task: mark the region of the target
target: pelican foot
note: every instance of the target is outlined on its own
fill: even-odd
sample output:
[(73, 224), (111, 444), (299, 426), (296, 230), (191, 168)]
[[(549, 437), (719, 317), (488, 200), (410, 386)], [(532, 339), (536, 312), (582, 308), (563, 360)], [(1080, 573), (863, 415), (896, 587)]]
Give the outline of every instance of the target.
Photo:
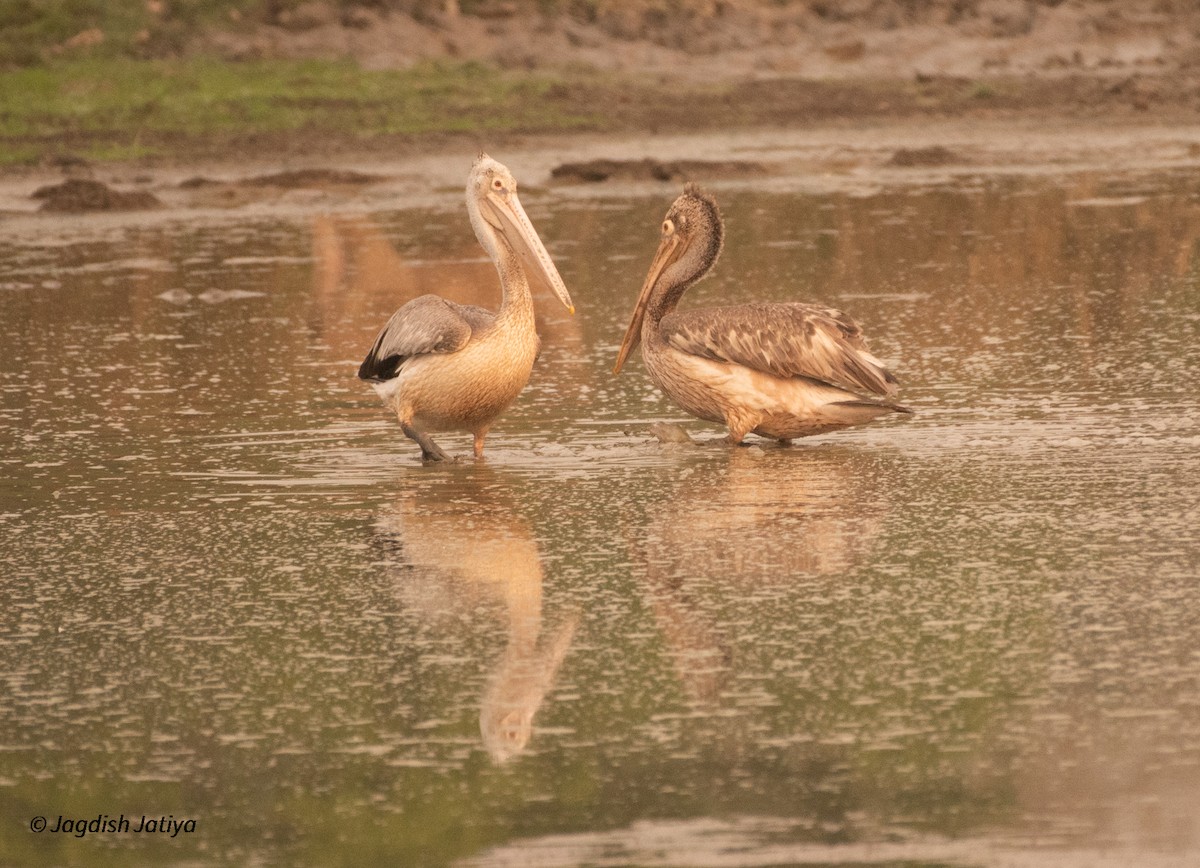
[(436, 444), (426, 435), (422, 434), (421, 438), (418, 442), (422, 451), (422, 461), (427, 463), (431, 462), (456, 461), (457, 459), (453, 458)]
[(401, 420), (401, 426), (404, 434), (421, 446), (422, 462), (434, 462), (450, 460), (450, 456), (443, 450), (425, 433), (420, 431), (408, 423)]

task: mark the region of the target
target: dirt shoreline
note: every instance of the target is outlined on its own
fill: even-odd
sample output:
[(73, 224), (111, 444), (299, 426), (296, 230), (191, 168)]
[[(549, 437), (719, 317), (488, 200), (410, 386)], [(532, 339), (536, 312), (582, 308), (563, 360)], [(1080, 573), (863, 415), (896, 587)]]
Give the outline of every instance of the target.
[[(1200, 125), (1146, 121), (1114, 123), (1075, 119), (1047, 125), (1035, 119), (893, 119), (814, 124), (804, 129), (779, 127), (686, 133), (536, 135), (405, 153), (343, 153), (324, 161), (327, 170), (299, 171), (313, 159), (292, 162), (260, 153), (249, 159), (207, 158), (170, 166), (112, 165), (96, 170), (95, 178), (122, 192), (149, 192), (162, 204), (154, 209), (71, 214), (39, 212), (43, 200), (32, 195), (42, 186), (62, 179), (51, 168), (0, 177), (0, 215), (11, 243), (43, 244), (47, 237), (83, 237), (119, 226), (147, 226), (183, 220), (196, 225), (257, 218), (304, 219), (323, 213), (363, 214), (402, 208), (459, 209), (462, 179), (480, 144), (515, 170), (532, 206), (547, 193), (577, 199), (674, 195), (685, 178), (730, 191), (748, 186), (785, 195), (839, 192), (862, 196), (886, 188), (980, 183), (980, 179), (1032, 175), (1087, 176), (1135, 186), (1139, 175), (1169, 171), (1193, 171), (1200, 166)], [(620, 162), (632, 170), (602, 181), (554, 180), (554, 169), (567, 163)], [(686, 168), (683, 174), (654, 172), (661, 159)], [(722, 173), (720, 165), (734, 166), (733, 174)], [(757, 170), (746, 175), (744, 165), (753, 164)]]
[(908, 124), (1033, 124), (1052, 129), (1066, 125), (1185, 126), (1200, 119), (1195, 103), (1200, 89), (1199, 72), (1149, 79), (1133, 76), (1114, 80), (1089, 76), (1020, 79), (996, 78), (984, 84), (960, 78), (927, 78), (920, 81), (818, 81), (791, 79), (727, 83), (702, 90), (612, 79), (573, 79), (551, 88), (544, 98), (550, 115), (556, 106), (590, 105), (603, 120), (567, 134), (551, 126), (495, 132), (438, 132), (420, 135), (377, 134), (365, 137), (356, 131), (317, 128), (277, 131), (246, 130), (233, 134), (138, 133), (142, 142), (162, 153), (141, 159), (90, 164), (75, 155), (100, 141), (113, 141), (112, 134), (76, 133), (48, 139), (12, 139), (7, 144), (39, 144), (48, 156), (39, 165), (6, 167), (4, 177), (45, 176), (47, 171), (67, 176), (125, 169), (163, 170), (207, 163), (260, 162), (264, 154), (287, 168), (326, 167), (473, 148), (513, 148), (541, 138), (654, 135), (701, 135), (726, 130), (789, 129), (800, 133), (816, 127)]
[[(563, 132), (562, 118), (587, 110), (579, 135), (701, 134), (732, 129), (809, 129), (815, 126), (910, 123), (992, 123), (1184, 125), (1200, 120), (1200, 5), (1182, 0), (956, 0), (766, 3), (755, 0), (679, 1), (668, 16), (651, 0), (587, 4), (593, 15), (538, 13), (535, 2), (444, 3), (445, 13), (415, 15), (362, 5), (311, 0), (282, 6), (274, 17), (241, 28), (198, 31), (187, 43), (184, 54), (238, 60), (270, 58), (348, 61), (365, 70), (410, 68), (426, 62), (475, 62), (508, 77), (534, 74), (545, 83), (533, 119), (503, 133), (441, 131), (407, 135), (342, 128), (315, 120), (300, 129), (211, 131), (98, 130), (67, 123), (57, 136), (4, 137), (0, 145), (44, 155), (41, 166), (1, 170), (9, 176), (53, 170), (68, 174), (121, 167), (159, 170), (206, 162), (255, 162), (265, 153), (287, 167), (328, 166), (476, 147), (510, 148)], [(151, 155), (132, 162), (83, 165), (77, 154), (119, 152), (133, 136)]]
[[(356, 204), (458, 184), (463, 162), (480, 149), (537, 165), (532, 183), (549, 185), (554, 168), (575, 160), (580, 179), (604, 176), (612, 183), (654, 183), (687, 175), (710, 181), (724, 178), (713, 162), (764, 162), (768, 173), (856, 179), (886, 174), (1083, 168), (1103, 164), (1113, 169), (1200, 161), (1200, 7), (1160, 0), (1135, 0), (1117, 5), (1089, 0), (932, 0), (915, 4), (889, 0), (852, 4), (683, 3), (672, 16), (655, 16), (653, 3), (598, 4), (594, 21), (566, 14), (540, 15), (519, 3), (472, 4), (478, 12), (419, 17), (358, 7), (350, 19), (333, 3), (317, 0), (238, 32), (221, 30), (198, 33), (188, 50), (207, 57), (347, 60), (362, 68), (402, 68), (432, 61), (478, 62), (504, 76), (538, 76), (537, 111), (519, 126), (498, 132), (440, 130), (417, 134), (374, 132), (313, 120), (300, 129), (241, 129), (201, 132), (138, 130), (137, 137), (155, 157), (92, 163), (77, 155), (123, 144), (127, 130), (76, 130), (55, 137), (0, 140), (47, 154), (40, 165), (0, 170), (5, 211), (24, 214), (36, 206), (16, 192), (64, 179), (92, 178), (115, 187), (111, 196), (93, 191), (92, 201), (121, 203), (131, 192), (150, 192), (172, 208), (235, 208), (304, 200)], [(337, 181), (348, 169), (409, 180), (347, 185)], [(282, 170), (302, 180), (291, 185), (261, 180)], [(580, 118), (584, 125), (565, 133), (562, 118)], [(194, 188), (177, 186), (200, 175)], [(64, 196), (53, 204), (71, 210)]]
[(752, 78), (798, 78), (818, 80), (906, 79), (915, 77), (1052, 76), (1067, 72), (1107, 75), (1173, 72), (1200, 64), (1200, 9), (1190, 0), (863, 0), (770, 2), (766, 0), (674, 0), (593, 0), (587, 3), (549, 3), (532, 0), (485, 0), (416, 3), (310, 1), (277, 5), (280, 9), (250, 27), (211, 30), (197, 34), (191, 49), (235, 59), (272, 57), (349, 59), (369, 69), (402, 68), (427, 60), (473, 60), (508, 70), (584, 68), (609, 73), (664, 76), (671, 81), (723, 81)]

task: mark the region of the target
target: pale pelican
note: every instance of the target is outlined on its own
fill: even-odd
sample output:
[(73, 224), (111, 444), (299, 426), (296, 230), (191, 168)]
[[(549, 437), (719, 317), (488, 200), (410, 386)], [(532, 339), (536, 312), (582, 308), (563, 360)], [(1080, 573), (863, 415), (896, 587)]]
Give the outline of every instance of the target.
[(470, 431), (474, 436), (474, 457), (481, 458), (488, 429), (526, 385), (540, 348), (526, 268), (543, 279), (572, 314), (575, 309), (561, 278), (520, 203), (515, 179), (505, 166), (481, 153), (471, 169), (466, 190), (467, 207), (474, 232), (498, 270), (503, 298), (498, 311), (458, 304), (431, 294), (415, 298), (396, 311), (376, 339), (359, 370), (358, 378), (369, 381), (396, 415), (405, 434), (420, 446), (423, 460), (436, 461), (449, 457), (429, 436), (430, 431)]
[(450, 477), (437, 486), (407, 487), (398, 499), (382, 511), (376, 525), (384, 569), (394, 583), (395, 594), (439, 637), (438, 642), (465, 641), (470, 649), (481, 631), (490, 635), (489, 620), (499, 614), (507, 637), (504, 651), (489, 664), (490, 673), (480, 701), (479, 722), (483, 745), (499, 765), (524, 752), (533, 734), (535, 716), (553, 695), (552, 689), (575, 636), (580, 613), (570, 608), (551, 618), (544, 611), (544, 565), (534, 531), (519, 505), (507, 496), (503, 479), (484, 473)]
[(896, 390), (897, 380), (868, 350), (859, 326), (841, 311), (800, 303), (758, 303), (680, 311), (674, 310), (684, 292), (711, 271), (723, 247), (724, 226), (715, 200), (692, 183), (668, 210), (661, 229), (661, 241), (640, 294), (613, 370), (617, 374), (640, 340), (643, 359), (653, 382), (684, 410), (698, 418), (727, 425), (729, 442), (738, 444), (751, 432), (786, 443), (792, 438), (822, 433), (865, 423), (887, 413), (912, 411), (889, 400)]

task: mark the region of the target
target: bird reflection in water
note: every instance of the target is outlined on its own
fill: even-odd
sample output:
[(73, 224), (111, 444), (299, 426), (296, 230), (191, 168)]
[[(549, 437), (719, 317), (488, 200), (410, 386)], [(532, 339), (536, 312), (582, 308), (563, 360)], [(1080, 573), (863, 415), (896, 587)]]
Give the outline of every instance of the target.
[(543, 564), (530, 526), (503, 494), (492, 474), (482, 473), (402, 495), (379, 516), (377, 527), (399, 598), (431, 620), (448, 620), (481, 607), (503, 610), (500, 617), (506, 628), (506, 647), (492, 666), (481, 701), (480, 730), (484, 747), (495, 762), (503, 764), (526, 750), (533, 731), (533, 719), (544, 702), (573, 641), (579, 613), (569, 611), (555, 627), (547, 629), (543, 617)]
[(670, 495), (661, 500), (631, 541), (635, 562), (642, 567), (644, 596), (667, 643), (676, 673), (690, 701), (701, 706), (714, 706), (737, 665), (737, 649), (724, 627), (712, 616), (714, 597), (751, 597), (756, 590), (805, 579), (842, 576), (868, 557), (880, 532), (887, 505), (878, 491), (869, 490), (858, 457), (840, 449), (810, 451), (783, 456), (770, 452), (738, 450), (729, 454), (716, 473), (701, 468), (677, 481)]

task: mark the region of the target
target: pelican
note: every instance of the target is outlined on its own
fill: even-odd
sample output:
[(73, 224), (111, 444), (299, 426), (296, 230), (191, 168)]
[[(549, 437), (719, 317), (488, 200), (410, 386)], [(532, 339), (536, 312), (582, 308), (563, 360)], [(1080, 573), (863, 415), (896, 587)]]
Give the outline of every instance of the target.
[(887, 413), (912, 411), (891, 401), (898, 380), (868, 350), (858, 324), (840, 311), (803, 303), (759, 303), (675, 311), (682, 294), (711, 271), (723, 247), (724, 227), (715, 199), (691, 183), (669, 208), (661, 228), (661, 241), (638, 298), (613, 371), (617, 374), (640, 341), (645, 365), (653, 382), (685, 411), (701, 419), (727, 425), (729, 443), (738, 444), (751, 432), (788, 444), (791, 439), (860, 425)]
[(359, 378), (370, 382), (389, 408), (396, 413), (404, 434), (420, 446), (423, 461), (441, 461), (449, 457), (429, 436), (430, 431), (468, 431), (474, 435), (474, 456), (481, 458), (488, 429), (526, 385), (540, 348), (527, 270), (546, 282), (572, 315), (575, 309), (565, 285), (518, 199), (516, 180), (505, 166), (481, 152), (470, 171), (466, 191), (467, 208), (476, 237), (497, 268), (503, 297), (498, 311), (454, 303), (431, 293), (415, 298), (398, 309), (379, 334), (358, 372)]

